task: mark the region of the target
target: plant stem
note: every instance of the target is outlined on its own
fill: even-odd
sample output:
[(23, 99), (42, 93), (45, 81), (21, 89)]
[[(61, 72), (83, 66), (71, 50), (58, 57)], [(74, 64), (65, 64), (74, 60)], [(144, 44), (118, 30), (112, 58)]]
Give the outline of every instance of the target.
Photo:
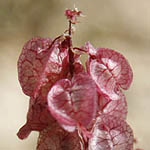
[(74, 67), (73, 62), (74, 64), (74, 53), (72, 51), (72, 30), (71, 32), (72, 28), (71, 26), (72, 24), (70, 20), (69, 23), (69, 31), (68, 29), (69, 33), (68, 40), (69, 54), (69, 68), (71, 76), (72, 77), (73, 77)]

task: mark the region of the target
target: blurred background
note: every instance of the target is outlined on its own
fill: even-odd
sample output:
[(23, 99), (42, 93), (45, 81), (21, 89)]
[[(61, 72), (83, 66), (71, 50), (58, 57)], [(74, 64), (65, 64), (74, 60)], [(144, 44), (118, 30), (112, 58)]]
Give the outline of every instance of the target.
[(24, 95), (19, 84), (17, 74), (17, 60), (25, 42), (35, 36), (50, 37), (54, 38), (64, 32), (68, 25), (63, 11), (67, 8), (73, 8), (74, 3), (86, 16), (86, 17), (80, 19), (81, 23), (76, 26), (76, 32), (73, 39), (74, 45), (79, 47), (89, 40), (95, 47), (105, 47), (114, 49), (122, 53), (128, 60), (132, 67), (134, 74), (134, 79), (130, 89), (126, 93), (129, 110), (128, 117), (128, 121), (134, 131), (135, 136), (138, 140), (136, 147), (140, 147), (146, 150), (150, 150), (150, 96), (150, 1), (148, 0), (105, 0), (95, 0), (91, 1), (85, 0), (12, 0), (0, 0), (0, 93), (1, 97), (0, 104), (0, 150), (35, 150), (38, 133), (34, 132), (24, 141), (19, 140), (16, 135), (19, 128), (25, 123), (27, 110), (28, 110), (28, 97)]

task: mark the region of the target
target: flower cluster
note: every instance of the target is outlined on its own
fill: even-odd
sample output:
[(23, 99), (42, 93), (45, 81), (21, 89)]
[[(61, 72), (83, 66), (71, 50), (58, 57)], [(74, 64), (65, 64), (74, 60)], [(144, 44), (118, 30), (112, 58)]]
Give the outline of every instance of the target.
[[(122, 150), (133, 150), (133, 133), (131, 127), (126, 123), (127, 109), (127, 105), (126, 98), (122, 90), (126, 90), (129, 88), (132, 81), (133, 75), (130, 65), (123, 55), (111, 49), (105, 48), (95, 48), (88, 42), (83, 46), (81, 48), (73, 47), (72, 42), (72, 26), (70, 25), (77, 23), (77, 18), (82, 13), (76, 9), (74, 10), (66, 10), (65, 14), (69, 20), (69, 29), (67, 30), (68, 34), (61, 35), (54, 39), (37, 37), (27, 42), (24, 46), (18, 61), (18, 76), (23, 92), (30, 97), (29, 108), (25, 125), (20, 129), (17, 135), (21, 139), (27, 138), (31, 131), (38, 131), (40, 133), (37, 146), (37, 150), (115, 150), (113, 149)], [(86, 68), (84, 68), (80, 60), (80, 56), (84, 53), (88, 54), (88, 58), (86, 62)]]

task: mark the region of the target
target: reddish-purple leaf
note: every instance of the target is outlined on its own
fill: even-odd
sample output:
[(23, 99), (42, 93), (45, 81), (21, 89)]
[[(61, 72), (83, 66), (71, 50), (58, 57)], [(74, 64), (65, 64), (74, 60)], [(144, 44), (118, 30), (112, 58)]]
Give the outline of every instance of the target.
[(95, 56), (97, 51), (90, 42), (86, 42), (85, 45), (84, 47), (83, 45), (83, 49), (91, 56)]
[(89, 149), (87, 150), (133, 150), (133, 135), (132, 130), (128, 124), (122, 119), (117, 117), (106, 115), (100, 115), (102, 116), (98, 117), (95, 125), (93, 130), (93, 134), (91, 139), (89, 141)]
[(82, 55), (78, 54), (75, 54), (74, 57), (74, 73), (76, 74), (80, 73), (84, 73), (85, 71), (85, 70), (80, 60), (80, 56)]
[(87, 69), (95, 82), (96, 82), (97, 85), (101, 94), (102, 94), (113, 100), (116, 100), (120, 99), (120, 90), (117, 89), (120, 87), (124, 89), (128, 89), (131, 83), (133, 75), (132, 72), (131, 68), (126, 59), (119, 53), (113, 50), (109, 49), (99, 48), (100, 49), (95, 49), (96, 53), (92, 52), (91, 56), (87, 62)]
[(51, 113), (57, 120), (60, 124), (71, 126), (75, 126), (78, 124), (82, 126), (87, 127), (91, 122), (94, 117), (95, 117), (97, 104), (97, 95), (96, 86), (94, 82), (88, 74), (84, 73), (79, 73), (81, 74), (74, 75), (74, 76), (71, 81), (67, 79), (63, 79), (57, 82), (51, 89), (48, 95), (48, 106)]
[(124, 119), (126, 119), (127, 115), (127, 105), (126, 98), (123, 93), (122, 93), (120, 97), (122, 98), (118, 100), (112, 100), (108, 99), (101, 95), (100, 97), (99, 95), (99, 109), (101, 114), (114, 115), (112, 116), (118, 117)]
[[(35, 98), (38, 94), (38, 91), (41, 89), (42, 91), (43, 96), (47, 96), (47, 91), (45, 91), (45, 89), (49, 90), (52, 85), (58, 80), (65, 76), (66, 75), (68, 62), (68, 57), (67, 48), (63, 48), (61, 45), (62, 42), (59, 39), (54, 42), (53, 43), (51, 39), (46, 38), (42, 38), (38, 37), (40, 38), (34, 38), (26, 43), (24, 46), (21, 54), (18, 61), (18, 74), (20, 83), (25, 94), (29, 96), (34, 96)], [(47, 88), (42, 89), (40, 88), (46, 86)]]
[(42, 100), (44, 99), (37, 98), (39, 99), (34, 99), (30, 98), (30, 102), (29, 109), (28, 111), (26, 124), (21, 128), (17, 134), (20, 139), (22, 139), (27, 138), (31, 131), (40, 131), (47, 127), (47, 126), (51, 124), (55, 121), (51, 115), (50, 115), (48, 110), (47, 107), (46, 101)]
[(52, 125), (40, 132), (39, 138), (38, 141), (37, 150), (81, 150), (80, 140), (78, 136), (77, 132), (69, 133), (64, 130), (56, 124), (54, 124)]
[(41, 75), (44, 67), (44, 65), (47, 61), (49, 53), (50, 53), (49, 49), (48, 49), (52, 42), (52, 40), (48, 38), (44, 38), (36, 37), (26, 43), (23, 48), (18, 61), (18, 75), (20, 83), (22, 87), (24, 93), (29, 96), (33, 96), (33, 93), (38, 84)]

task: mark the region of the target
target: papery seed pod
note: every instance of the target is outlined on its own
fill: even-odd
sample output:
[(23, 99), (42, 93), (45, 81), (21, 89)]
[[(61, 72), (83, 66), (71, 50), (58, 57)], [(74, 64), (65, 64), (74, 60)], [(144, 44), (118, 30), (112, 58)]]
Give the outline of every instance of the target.
[(83, 150), (81, 149), (80, 138), (78, 136), (77, 132), (75, 132), (71, 133), (67, 132), (60, 127), (57, 123), (55, 123), (48, 127), (44, 129), (44, 130), (40, 132), (38, 140), (37, 149), (38, 150)]
[(119, 97), (122, 99), (116, 100), (111, 100), (104, 97), (103, 95), (99, 96), (99, 113), (102, 114), (110, 115), (124, 119), (126, 119), (127, 115), (127, 105), (126, 98), (124, 94), (120, 92), (121, 95), (123, 95)]
[(48, 126), (52, 124), (57, 121), (50, 115), (50, 114), (48, 110), (46, 101), (45, 101), (41, 98), (40, 97), (36, 99), (30, 98), (29, 109), (27, 115), (27, 120), (24, 126), (20, 128), (20, 129), (17, 134), (20, 139), (24, 139), (28, 137), (31, 131), (41, 131)]
[(89, 141), (89, 149), (87, 150), (133, 150), (133, 134), (132, 130), (128, 124), (122, 119), (118, 117), (116, 117), (109, 115), (101, 115), (101, 116), (97, 118), (96, 124), (94, 126), (92, 136)]
[(52, 40), (48, 38), (44, 38), (36, 37), (31, 40), (28, 41), (24, 46), (18, 60), (18, 75), (21, 86), (24, 93), (29, 96), (33, 96), (35, 90), (38, 85), (39, 80), (44, 68), (44, 64), (47, 62), (48, 58), (48, 56), (50, 52), (49, 48), (52, 42)]
[(51, 113), (56, 120), (61, 124), (71, 126), (76, 126), (79, 124), (82, 126), (87, 127), (95, 116), (96, 115), (97, 101), (97, 95), (96, 86), (94, 82), (88, 74), (84, 73), (80, 73), (76, 75), (75, 74), (71, 81), (67, 79), (63, 79), (57, 82), (51, 89), (48, 95), (48, 107)]
[(120, 90), (117, 89), (119, 88), (123, 88), (121, 89), (127, 90), (129, 87), (132, 81), (133, 75), (132, 70), (128, 62), (123, 55), (122, 56), (119, 52), (113, 51), (115, 50), (101, 48), (95, 49), (95, 53), (92, 46), (92, 50), (91, 51), (91, 47), (89, 47), (89, 54), (90, 56), (88, 61), (87, 62), (87, 69), (89, 73), (93, 79), (96, 83), (98, 87), (100, 94), (101, 94), (112, 100), (118, 100), (121, 98), (120, 95)]
[(47, 96), (48, 91), (44, 91), (47, 89), (49, 90), (54, 83), (58, 80), (66, 76), (68, 69), (67, 70), (68, 60), (68, 51), (67, 47), (63, 47), (63, 42), (61, 39), (57, 39), (55, 42), (48, 38), (43, 38), (37, 37), (39, 38), (34, 38), (26, 43), (24, 46), (21, 54), (18, 61), (18, 75), (20, 83), (22, 87), (23, 92), (27, 95), (35, 98), (38, 94), (39, 90), (41, 90), (41, 93), (43, 97)]

